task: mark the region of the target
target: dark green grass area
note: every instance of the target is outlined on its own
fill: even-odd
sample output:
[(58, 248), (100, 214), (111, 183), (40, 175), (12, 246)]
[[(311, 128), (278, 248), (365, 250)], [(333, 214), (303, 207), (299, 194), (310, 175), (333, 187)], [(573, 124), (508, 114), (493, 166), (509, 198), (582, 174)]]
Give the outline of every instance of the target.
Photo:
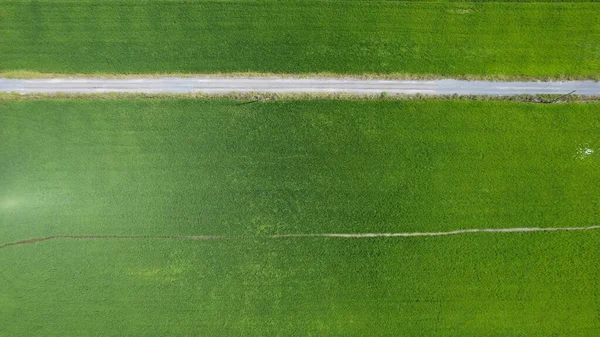
[(600, 212), (600, 103), (550, 105), (510, 102), (462, 101), (266, 101), (252, 103), (230, 100), (153, 99), (58, 100), (0, 101), (0, 236), (2, 243), (50, 235), (203, 235), (256, 236), (297, 233), (350, 233), (443, 231), (468, 228), (559, 227), (599, 225)]
[(129, 0), (111, 1), (89, 0), (74, 1), (54, 0), (29, 1), (23, 0), (4, 0), (0, 5), (0, 72), (23, 71), (62, 73), (116, 73), (120, 74), (253, 72), (284, 73), (392, 74), (426, 76), (469, 77), (599, 78), (600, 69), (600, 2), (512, 2), (334, 1), (307, 0), (273, 1), (147, 1)]
[(596, 337), (599, 329), (600, 232), (483, 234), (434, 238), (253, 240), (196, 242), (150, 240), (54, 241), (0, 250), (0, 336), (234, 336), (533, 336)]

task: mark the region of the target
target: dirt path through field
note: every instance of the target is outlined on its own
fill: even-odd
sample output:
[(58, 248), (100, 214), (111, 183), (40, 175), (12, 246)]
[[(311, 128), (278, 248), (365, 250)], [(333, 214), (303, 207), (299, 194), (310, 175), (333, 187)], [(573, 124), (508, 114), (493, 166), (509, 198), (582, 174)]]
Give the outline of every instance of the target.
[(57, 239), (77, 239), (81, 240), (90, 239), (173, 239), (196, 240), (207, 240), (224, 239), (227, 237), (219, 236), (161, 236), (139, 235), (126, 235), (128, 236), (120, 235), (53, 235), (55, 236), (50, 236), (38, 238), (34, 238), (0, 245), (0, 249), (5, 248), (11, 246), (32, 244), (34, 243)]
[(535, 227), (517, 228), (491, 229), (467, 229), (442, 232), (420, 232), (398, 233), (371, 233), (349, 234), (340, 233), (322, 234), (286, 234), (269, 236), (272, 238), (291, 238), (314, 237), (356, 238), (385, 237), (413, 237), (436, 236), (443, 236), (464, 234), (473, 233), (503, 233), (526, 232), (568, 231), (592, 230), (600, 229), (600, 226), (590, 226), (588, 227), (580, 227), (548, 228)]
[[(418, 232), (396, 233), (358, 233), (354, 234), (348, 233), (292, 234), (281, 234), (264, 236), (257, 238), (270, 239), (301, 238), (365, 238), (388, 237), (420, 237), (457, 235), (473, 233), (506, 233), (529, 232), (571, 231), (594, 230), (600, 229), (600, 225), (595, 226), (581, 227), (550, 227), (546, 228), (540, 227), (509, 228), (495, 229), (468, 229), (440, 232)], [(78, 240), (95, 239), (161, 239), (184, 240), (214, 240), (237, 239), (244, 239), (240, 237), (214, 236), (161, 236), (139, 235), (55, 235), (46, 237), (34, 238), (8, 243), (0, 245), (0, 249), (12, 246), (33, 244), (35, 243), (57, 239), (74, 239)]]

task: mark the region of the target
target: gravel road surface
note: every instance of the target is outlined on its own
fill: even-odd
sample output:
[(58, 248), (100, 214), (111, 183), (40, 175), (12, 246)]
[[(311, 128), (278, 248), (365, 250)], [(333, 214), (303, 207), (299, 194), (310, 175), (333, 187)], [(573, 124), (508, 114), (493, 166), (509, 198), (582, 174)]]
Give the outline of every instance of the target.
[(361, 95), (385, 93), (394, 94), (467, 95), (494, 95), (503, 96), (525, 94), (566, 94), (573, 91), (578, 95), (600, 96), (600, 82), (588, 81), (534, 82), (509, 82), (445, 80), (386, 80), (307, 78), (250, 78), (200, 77), (182, 78), (166, 77), (164, 78), (121, 78), (117, 79), (95, 78), (26, 79), (0, 79), (0, 92), (15, 92), (23, 94), (36, 93), (104, 93), (110, 92), (141, 93), (201, 93), (216, 94), (248, 92), (283, 93), (344, 93)]

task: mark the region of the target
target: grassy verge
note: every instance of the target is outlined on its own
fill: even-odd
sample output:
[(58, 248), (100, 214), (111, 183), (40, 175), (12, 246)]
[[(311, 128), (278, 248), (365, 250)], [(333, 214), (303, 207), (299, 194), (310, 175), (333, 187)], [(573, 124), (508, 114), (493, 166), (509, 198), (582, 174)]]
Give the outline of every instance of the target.
[[(395, 80), (434, 80), (447, 78), (440, 75), (432, 74), (385, 73), (359, 73), (355, 74), (339, 73), (273, 73), (257, 72), (185, 73), (158, 73), (146, 74), (140, 73), (136, 74), (124, 73), (45, 73), (41, 72), (16, 70), (0, 72), (0, 78), (13, 79), (33, 79), (56, 78), (103, 78), (112, 79), (135, 78), (153, 78), (176, 77), (184, 78), (205, 77), (246, 78), (329, 78), (339, 79), (350, 78), (356, 79)], [(492, 75), (462, 74), (457, 75), (452, 75), (452, 79), (465, 80), (508, 81), (559, 81), (582, 80), (600, 80), (599, 76), (592, 75), (587, 77), (574, 77), (569, 75), (551, 76), (504, 75), (492, 74)]]
[(496, 96), (484, 95), (432, 95), (418, 94), (412, 95), (383, 93), (362, 95), (342, 93), (335, 94), (321, 93), (271, 93), (253, 92), (214, 94), (196, 93), (100, 93), (86, 94), (80, 93), (40, 93), (32, 94), (4, 93), (0, 92), (0, 101), (5, 100), (13, 101), (26, 100), (48, 100), (83, 99), (102, 100), (125, 99), (178, 99), (231, 100), (251, 103), (280, 100), (339, 100), (362, 101), (409, 101), (420, 100), (435, 101), (444, 100), (489, 101), (508, 101), (528, 103), (540, 103), (544, 104), (553, 103), (559, 104), (564, 103), (591, 103), (600, 101), (600, 96), (573, 95), (551, 94), (529, 95)]
[(278, 1), (143, 1), (123, 0), (116, 3), (94, 0), (72, 1), (49, 1), (9, 0), (0, 3), (0, 43), (1, 72), (28, 76), (27, 72), (70, 74), (216, 74), (224, 73), (333, 74), (403, 78), (431, 78), (435, 77), (513, 79), (599, 79), (600, 69), (598, 34), (600, 36), (599, 2), (462, 2), (330, 1), (308, 0)]

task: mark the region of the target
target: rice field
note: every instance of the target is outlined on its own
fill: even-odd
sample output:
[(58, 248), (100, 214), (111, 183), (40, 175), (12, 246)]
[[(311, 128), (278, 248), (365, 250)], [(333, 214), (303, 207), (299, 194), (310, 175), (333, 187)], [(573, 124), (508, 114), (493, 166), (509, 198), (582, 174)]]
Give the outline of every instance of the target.
[(0, 236), (9, 241), (60, 234), (149, 235), (213, 235), (246, 236), (304, 233), (347, 233), (437, 231), (473, 228), (592, 226), (598, 224), (600, 132), (599, 103), (544, 105), (512, 102), (438, 101), (278, 101), (250, 103), (236, 100), (144, 99), (52, 100), (0, 101), (2, 185), (5, 222), (14, 224), (0, 227)]
[[(600, 103), (540, 104), (509, 102), (435, 100), (421, 101), (284, 100), (253, 102), (222, 99), (137, 99), (101, 99), (1, 100), (0, 109), (0, 244), (55, 235), (91, 235), (142, 236), (146, 238), (58, 239), (0, 248), (0, 336), (288, 336), (292, 335), (335, 336), (594, 336), (598, 330), (600, 231), (517, 233), (476, 233), (442, 237), (383, 238), (275, 238), (271, 235), (314, 233), (427, 232), (474, 228), (560, 227), (594, 226), (600, 223)], [(158, 237), (185, 235), (214, 235), (224, 239), (188, 240)]]
[(5, 0), (0, 3), (0, 73), (51, 73), (116, 74), (215, 73), (360, 74), (369, 73), (384, 76), (510, 78), (600, 78), (600, 15), (600, 3), (580, 1), (499, 2), (495, 1), (379, 1), (271, 0), (209, 1), (67, 0)]
[(599, 286), (600, 232), (543, 233), (460, 236), (432, 238), (354, 239), (322, 239), (267, 241), (256, 240), (220, 241), (53, 241), (32, 246), (18, 246), (0, 250), (0, 312), (1, 336), (241, 336), (288, 336), (292, 335), (347, 336), (578, 336), (595, 337), (598, 330)]

